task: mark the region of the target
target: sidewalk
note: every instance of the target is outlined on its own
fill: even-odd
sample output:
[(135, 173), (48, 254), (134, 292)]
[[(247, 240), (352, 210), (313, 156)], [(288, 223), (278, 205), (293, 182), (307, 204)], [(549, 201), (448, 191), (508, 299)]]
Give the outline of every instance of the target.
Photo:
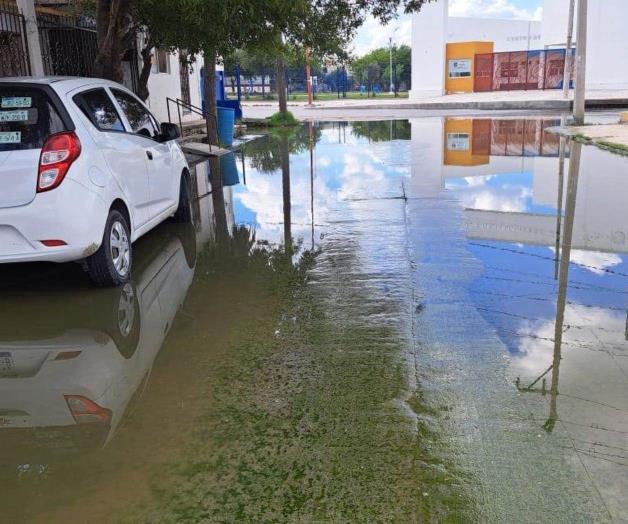
[[(343, 99), (315, 102), (311, 107), (305, 102), (289, 102), (289, 109), (300, 119), (329, 117), (338, 118), (345, 116), (355, 117), (354, 111), (366, 110), (389, 114), (377, 116), (403, 117), (408, 111), (491, 110), (510, 111), (533, 110), (557, 111), (570, 109), (572, 101), (563, 98), (561, 90), (547, 90), (543, 91), (506, 91), (457, 94), (417, 100), (409, 99), (369, 99), (349, 100)], [(587, 92), (587, 109), (615, 107), (628, 107), (628, 90), (596, 90)], [(277, 111), (277, 101), (243, 102), (245, 116), (251, 118), (264, 118)]]
[(603, 124), (599, 125), (569, 126), (564, 126), (548, 129), (549, 132), (555, 133), (561, 136), (565, 136), (594, 145), (602, 149), (608, 150), (615, 153), (628, 156), (628, 124)]

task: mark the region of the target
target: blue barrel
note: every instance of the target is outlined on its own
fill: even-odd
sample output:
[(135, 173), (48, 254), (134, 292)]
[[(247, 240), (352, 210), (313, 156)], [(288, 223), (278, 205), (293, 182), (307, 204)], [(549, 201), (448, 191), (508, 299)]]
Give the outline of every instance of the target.
[(232, 152), (227, 154), (220, 156), (220, 167), (222, 174), (222, 181), (224, 187), (232, 186), (236, 185), (240, 183), (238, 171), (235, 154)]
[(233, 143), (234, 134), (235, 114), (235, 109), (218, 107), (217, 109), (218, 115), (217, 121), (218, 125), (218, 135), (221, 146), (231, 146)]

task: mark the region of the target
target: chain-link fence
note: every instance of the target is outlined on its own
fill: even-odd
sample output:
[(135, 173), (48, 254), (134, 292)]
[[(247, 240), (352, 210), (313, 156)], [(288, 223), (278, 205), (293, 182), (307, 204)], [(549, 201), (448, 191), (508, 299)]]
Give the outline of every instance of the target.
[[(277, 75), (274, 69), (251, 71), (236, 69), (225, 72), (224, 88), (226, 99), (234, 99), (239, 97), (243, 100), (272, 100), (277, 99)], [(346, 68), (341, 67), (331, 70), (311, 70), (311, 77), (312, 92), (315, 99), (320, 96), (341, 98), (345, 96), (350, 86)], [(301, 100), (307, 98), (307, 79), (305, 68), (301, 69), (285, 69), (285, 83), (288, 100)]]

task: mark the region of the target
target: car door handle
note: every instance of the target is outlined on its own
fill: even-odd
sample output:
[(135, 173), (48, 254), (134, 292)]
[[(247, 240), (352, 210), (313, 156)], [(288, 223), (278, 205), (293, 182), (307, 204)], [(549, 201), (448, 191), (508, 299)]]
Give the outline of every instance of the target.
[(153, 160), (153, 154), (152, 152), (147, 150), (146, 153), (147, 156), (149, 160)]

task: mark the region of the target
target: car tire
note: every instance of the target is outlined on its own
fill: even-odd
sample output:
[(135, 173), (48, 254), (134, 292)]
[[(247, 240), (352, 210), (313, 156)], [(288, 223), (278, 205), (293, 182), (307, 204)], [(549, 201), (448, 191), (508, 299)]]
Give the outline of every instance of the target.
[(181, 223), (192, 223), (191, 190), (189, 176), (184, 173), (181, 177), (178, 207), (174, 215), (174, 221)]
[(90, 278), (95, 285), (101, 287), (111, 287), (121, 285), (129, 281), (132, 263), (132, 252), (130, 228), (127, 220), (121, 212), (115, 209), (110, 211), (106, 223), (102, 242), (100, 247), (96, 253), (86, 259), (87, 269)]
[(139, 303), (134, 286), (130, 282), (120, 286), (117, 291), (117, 299), (113, 300), (110, 312), (110, 322), (107, 328), (107, 332), (114, 342), (120, 354), (126, 359), (130, 359), (135, 353), (139, 342), (141, 327), (141, 323)]

